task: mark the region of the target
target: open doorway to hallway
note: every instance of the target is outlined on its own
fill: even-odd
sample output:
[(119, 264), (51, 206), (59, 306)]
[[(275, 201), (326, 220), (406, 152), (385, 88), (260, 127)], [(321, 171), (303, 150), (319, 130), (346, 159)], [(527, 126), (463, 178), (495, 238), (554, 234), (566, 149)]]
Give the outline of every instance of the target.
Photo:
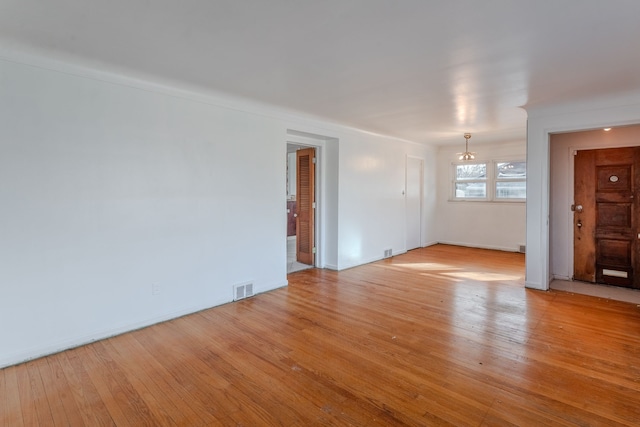
[[(640, 184), (636, 172), (635, 158), (640, 134), (640, 125), (630, 125), (603, 129), (592, 129), (550, 134), (550, 193), (549, 228), (551, 288), (632, 302), (637, 301), (639, 290), (633, 288), (637, 286), (638, 266), (638, 231), (636, 194)], [(585, 157), (588, 161), (586, 166), (582, 164)], [(633, 165), (625, 168), (631, 161)]]
[(316, 247), (315, 240), (315, 217), (316, 201), (315, 176), (316, 148), (288, 143), (287, 148), (287, 273), (298, 271), (314, 267)]

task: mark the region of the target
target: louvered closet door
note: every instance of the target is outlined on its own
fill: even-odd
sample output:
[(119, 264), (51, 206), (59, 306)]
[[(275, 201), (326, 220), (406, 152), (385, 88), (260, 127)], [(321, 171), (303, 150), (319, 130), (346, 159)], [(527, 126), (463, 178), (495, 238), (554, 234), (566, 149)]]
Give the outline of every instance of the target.
[(296, 253), (298, 262), (310, 265), (314, 265), (314, 221), (315, 199), (314, 183), (315, 171), (314, 163), (315, 153), (315, 148), (297, 150), (297, 209), (296, 228), (297, 246)]

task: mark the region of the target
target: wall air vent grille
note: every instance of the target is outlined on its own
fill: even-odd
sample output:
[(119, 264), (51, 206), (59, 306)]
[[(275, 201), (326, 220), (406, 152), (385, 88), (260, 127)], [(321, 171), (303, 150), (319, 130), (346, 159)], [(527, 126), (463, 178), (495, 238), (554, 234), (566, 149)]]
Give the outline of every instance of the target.
[(250, 297), (254, 295), (254, 290), (253, 283), (244, 283), (246, 284), (235, 285), (233, 289), (234, 293), (234, 301), (235, 301)]

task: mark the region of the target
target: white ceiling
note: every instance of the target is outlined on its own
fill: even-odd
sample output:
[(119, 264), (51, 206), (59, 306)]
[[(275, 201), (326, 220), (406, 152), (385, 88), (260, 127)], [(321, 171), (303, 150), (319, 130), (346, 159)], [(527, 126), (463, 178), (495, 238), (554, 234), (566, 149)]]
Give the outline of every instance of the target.
[(244, 97), (314, 115), (351, 126), (408, 140), (437, 144), (464, 143), (463, 132), (473, 133), (472, 144), (525, 138), (526, 114), (522, 107), (544, 106), (640, 90), (640, 0), (173, 0), (0, 0), (0, 45), (10, 49), (36, 52), (84, 65), (153, 80), (188, 85)]

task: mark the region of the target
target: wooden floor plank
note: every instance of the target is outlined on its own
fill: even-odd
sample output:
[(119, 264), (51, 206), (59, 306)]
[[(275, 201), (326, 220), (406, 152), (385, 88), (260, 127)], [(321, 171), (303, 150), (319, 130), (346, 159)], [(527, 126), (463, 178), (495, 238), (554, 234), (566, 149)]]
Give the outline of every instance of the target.
[(0, 413), (0, 426), (7, 427), (23, 427), (23, 422), (19, 390), (19, 383), (16, 375), (19, 369), (23, 369), (19, 366), (13, 366), (0, 370), (0, 375), (2, 375), (4, 379), (4, 390), (1, 395), (0, 404), (3, 409)]
[[(51, 418), (50, 426), (66, 426), (71, 424), (66, 414), (64, 404), (69, 402), (65, 402), (67, 394), (68, 386), (62, 382), (63, 378), (56, 378), (54, 373), (51, 371), (49, 363), (46, 357), (34, 360), (33, 366), (37, 368), (42, 385), (42, 393), (47, 402)], [(70, 413), (78, 415), (78, 410), (73, 403), (69, 408)], [(79, 419), (79, 417), (76, 417), (76, 426)], [(46, 424), (40, 419), (40, 424)]]
[[(104, 402), (96, 389), (83, 364), (81, 357), (84, 352), (84, 348), (78, 348), (50, 356), (50, 361), (58, 363), (64, 374), (69, 387), (68, 392), (72, 395), (81, 417), (83, 421), (81, 425), (110, 426), (116, 426)], [(70, 413), (67, 413), (69, 417), (74, 416)]]
[(20, 406), (24, 426), (32, 426), (39, 425), (37, 414), (39, 401), (35, 393), (37, 393), (30, 377), (30, 371), (34, 369), (32, 363), (24, 363), (26, 364), (19, 365), (16, 371), (17, 385), (16, 390), (19, 396)]
[(323, 425), (398, 426), (451, 425), (460, 426), (583, 425), (632, 426), (640, 424), (640, 309), (636, 305), (556, 291), (543, 292), (524, 289), (524, 259), (522, 254), (438, 245), (340, 272), (313, 269), (291, 274), (287, 287), (0, 371), (0, 402), (4, 407), (0, 425), (84, 425), (270, 425), (319, 426)]
[(151, 354), (130, 334), (124, 334), (115, 340), (109, 340), (108, 345), (115, 363), (119, 365), (136, 390), (147, 402), (151, 410), (155, 412), (157, 417), (166, 421), (166, 424), (195, 426), (206, 425), (212, 425), (213, 417), (202, 417), (202, 412), (195, 410), (186, 404), (177, 402), (188, 402), (192, 397), (170, 377), (162, 364)]
[[(8, 385), (10, 373), (12, 377), (15, 370), (14, 368), (7, 368), (0, 371), (0, 408), (5, 409), (0, 411), (0, 427), (4, 427), (12, 424), (17, 425), (16, 416), (20, 405), (19, 401), (16, 401), (17, 393), (14, 392), (13, 387), (17, 389), (17, 385), (14, 380), (11, 385)], [(20, 425), (22, 424), (22, 420), (20, 418)]]
[(113, 420), (118, 425), (156, 426), (161, 424), (161, 420), (157, 419), (121, 369), (113, 360), (106, 349), (105, 342), (101, 341), (82, 348), (84, 352), (82, 359), (88, 374), (106, 405)]
[[(316, 377), (314, 373), (305, 372), (295, 361), (290, 358), (291, 350), (287, 350), (279, 343), (287, 341), (287, 334), (292, 332), (281, 322), (282, 318), (276, 319), (279, 311), (272, 311), (263, 314), (257, 305), (252, 305), (250, 310), (244, 310), (238, 315), (251, 327), (237, 330), (231, 340), (237, 342), (249, 342), (253, 344), (248, 355), (246, 345), (232, 349), (221, 348), (221, 354), (230, 355), (233, 360), (240, 362), (237, 369), (253, 371), (257, 368), (265, 373), (270, 387), (276, 389), (291, 388), (291, 400), (286, 404), (295, 407), (298, 414), (303, 411), (308, 419), (313, 419), (318, 423), (362, 425), (389, 425), (386, 415), (376, 415), (377, 409), (369, 404), (365, 411), (364, 405), (356, 406), (348, 404), (348, 393), (332, 384), (325, 384)], [(236, 315), (219, 314), (209, 311), (201, 314), (212, 320), (214, 316), (225, 318), (230, 322), (236, 322)], [(280, 415), (286, 409), (282, 402), (277, 402), (275, 408)], [(264, 314), (271, 319), (269, 323), (264, 322)], [(248, 318), (254, 318), (253, 322)], [(290, 380), (295, 377), (295, 381)]]
[(35, 408), (39, 425), (54, 425), (55, 423), (46, 390), (45, 390), (40, 371), (40, 367), (43, 363), (46, 364), (45, 358), (39, 358), (29, 364), (29, 373), (31, 394), (35, 404)]
[(171, 324), (158, 325), (135, 334), (136, 338), (143, 347), (153, 354), (157, 362), (165, 367), (168, 375), (167, 381), (186, 391), (190, 398), (184, 402), (203, 417), (209, 420), (207, 425), (232, 425), (233, 421), (229, 414), (239, 411), (241, 407), (237, 402), (233, 393), (229, 393), (230, 384), (225, 378), (229, 373), (219, 366), (217, 370), (210, 369), (205, 362), (194, 356), (193, 349), (194, 343), (185, 341), (184, 335), (180, 329), (175, 327), (176, 321)]
[(43, 381), (44, 386), (52, 413), (55, 425), (68, 426), (83, 425), (84, 421), (79, 408), (75, 400), (70, 386), (66, 376), (59, 362), (59, 358), (46, 357), (44, 360), (48, 363), (40, 365), (40, 371)]

